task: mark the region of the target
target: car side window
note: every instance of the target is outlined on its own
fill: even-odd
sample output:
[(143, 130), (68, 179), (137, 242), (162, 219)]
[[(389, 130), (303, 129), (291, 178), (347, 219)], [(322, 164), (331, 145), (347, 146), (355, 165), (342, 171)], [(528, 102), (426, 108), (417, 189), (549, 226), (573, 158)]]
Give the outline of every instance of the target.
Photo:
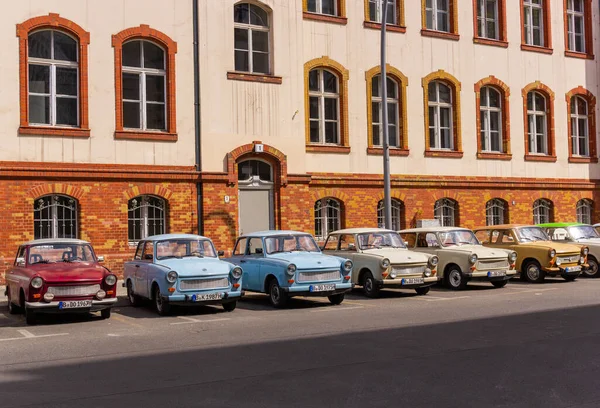
[(494, 243), (495, 244), (501, 244), (502, 242), (502, 238), (504, 234), (504, 231), (494, 230), (491, 233), (490, 238), (490, 242)]
[(324, 246), (324, 250), (328, 250), (333, 251), (337, 250), (339, 241), (339, 239), (338, 235), (330, 235), (327, 240)]
[(17, 266), (17, 259), (26, 257), (25, 256), (25, 248), (23, 247), (19, 247), (15, 260), (14, 265)]
[(147, 241), (144, 247), (143, 254), (143, 260), (148, 260), (152, 261), (153, 259), (154, 247), (154, 243), (151, 241)]
[(247, 249), (246, 255), (248, 255), (256, 257), (262, 257), (263, 255), (263, 245), (262, 238), (250, 238), (249, 243)]
[(549, 235), (550, 235), (552, 240), (557, 241), (567, 241), (569, 240), (569, 236), (567, 230), (564, 228), (555, 228), (557, 229), (547, 231)]
[(415, 247), (415, 246), (417, 239), (417, 234), (413, 233), (404, 233), (402, 234), (401, 235), (402, 239), (404, 240), (407, 247), (410, 248)]
[(138, 244), (134, 258), (134, 260), (141, 260), (142, 258), (143, 246), (144, 248), (145, 241), (142, 241), (138, 243)]
[(505, 230), (502, 234), (502, 239), (501, 243), (506, 244), (510, 244), (514, 243), (514, 239), (512, 236), (510, 231), (509, 230)]
[(237, 241), (233, 254), (235, 256), (242, 256), (244, 255), (246, 250), (247, 238), (241, 238)]
[(440, 246), (439, 242), (435, 233), (428, 233), (425, 235), (425, 239), (427, 247), (435, 247), (439, 248)]
[(340, 235), (340, 239), (339, 250), (342, 251), (356, 251), (356, 244), (354, 235), (350, 234)]
[(488, 230), (482, 230), (475, 232), (475, 234), (476, 238), (483, 244), (487, 244), (490, 243), (490, 231)]

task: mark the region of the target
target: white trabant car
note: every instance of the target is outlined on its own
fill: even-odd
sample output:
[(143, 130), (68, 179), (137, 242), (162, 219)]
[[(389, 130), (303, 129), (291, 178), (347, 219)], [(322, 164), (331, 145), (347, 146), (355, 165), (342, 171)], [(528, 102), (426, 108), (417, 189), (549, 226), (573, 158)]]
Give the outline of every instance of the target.
[(447, 287), (454, 290), (464, 289), (469, 281), (473, 280), (488, 281), (498, 288), (504, 287), (511, 278), (516, 275), (515, 264), (517, 257), (517, 252), (494, 248), (488, 248), (483, 246), (472, 231), (468, 229), (455, 227), (431, 227), (410, 229), (399, 231), (409, 249), (433, 255), (437, 255), (439, 259), (438, 274), (440, 278)]
[(428, 293), (431, 285), (437, 283), (436, 268), (438, 261), (437, 256), (408, 250), (400, 235), (395, 231), (377, 228), (356, 228), (334, 231), (329, 234), (324, 246), (324, 253), (350, 259), (353, 263), (352, 282), (361, 286), (366, 296), (371, 297), (377, 297), (381, 288), (397, 288), (414, 289), (418, 295), (424, 295)]

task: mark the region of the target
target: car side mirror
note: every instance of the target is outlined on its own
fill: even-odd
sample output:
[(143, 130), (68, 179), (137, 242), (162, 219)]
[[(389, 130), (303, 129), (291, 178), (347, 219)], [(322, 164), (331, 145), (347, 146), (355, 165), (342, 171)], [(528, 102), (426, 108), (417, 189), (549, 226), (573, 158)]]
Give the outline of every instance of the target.
[(225, 254), (223, 250), (221, 250), (217, 252), (218, 256), (221, 257), (225, 255), (223, 254)]
[(16, 259), (16, 265), (20, 267), (26, 266), (25, 265), (25, 258), (21, 257), (20, 257)]
[(103, 256), (98, 256), (98, 262), (100, 262), (100, 263), (105, 261), (105, 257)]
[(263, 254), (263, 248), (256, 248), (255, 250), (255, 254)]

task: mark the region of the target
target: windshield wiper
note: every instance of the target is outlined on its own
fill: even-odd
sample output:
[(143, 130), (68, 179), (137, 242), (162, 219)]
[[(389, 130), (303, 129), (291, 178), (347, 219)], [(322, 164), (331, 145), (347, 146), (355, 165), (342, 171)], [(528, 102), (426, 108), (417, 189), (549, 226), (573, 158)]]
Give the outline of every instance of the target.
[(157, 258), (161, 260), (162, 260), (174, 258), (179, 259), (180, 259), (182, 258), (174, 255), (166, 255), (168, 256), (164, 256)]
[(191, 254), (187, 254), (182, 257), (193, 257), (204, 258), (204, 256), (198, 253), (193, 253)]
[(51, 263), (51, 261), (47, 259), (45, 259), (35, 262), (31, 263), (31, 265), (38, 264), (47, 264)]

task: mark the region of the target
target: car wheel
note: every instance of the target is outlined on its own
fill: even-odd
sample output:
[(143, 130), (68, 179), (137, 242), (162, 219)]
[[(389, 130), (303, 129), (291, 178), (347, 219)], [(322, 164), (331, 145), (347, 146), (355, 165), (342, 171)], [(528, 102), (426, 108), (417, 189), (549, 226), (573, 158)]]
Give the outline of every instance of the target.
[(543, 283), (545, 276), (545, 272), (541, 268), (537, 261), (530, 261), (524, 266), (525, 276), (528, 281), (534, 283)]
[(465, 288), (467, 284), (467, 281), (464, 276), (461, 270), (458, 266), (454, 265), (447, 270), (445, 274), (446, 278), (447, 287), (453, 290), (461, 290)]
[(37, 323), (37, 317), (34, 311), (28, 308), (25, 308), (25, 315), (26, 323), (29, 325), (36, 325)]
[(104, 319), (109, 319), (111, 316), (111, 309), (104, 309), (102, 310), (101, 311), (101, 317)]
[(593, 257), (592, 256), (588, 256), (588, 258), (587, 262), (589, 266), (589, 267), (583, 270), (583, 275), (589, 278), (596, 278), (600, 277), (598, 261)]
[(421, 296), (425, 295), (430, 291), (430, 287), (428, 285), (427, 287), (423, 287), (415, 288), (417, 295)]
[(9, 314), (17, 314), (21, 312), (21, 311), (20, 307), (16, 306), (12, 301), (12, 299), (10, 293), (10, 288), (7, 287), (7, 305)]
[(331, 304), (336, 305), (338, 305), (342, 303), (345, 297), (345, 294), (343, 293), (339, 294), (327, 296)]
[(165, 316), (169, 314), (170, 310), (170, 306), (162, 297), (160, 293), (160, 289), (158, 285), (154, 285), (153, 290), (153, 298), (156, 311), (160, 316)]
[(288, 298), (287, 293), (282, 290), (278, 283), (276, 279), (272, 279), (269, 285), (269, 299), (272, 305), (276, 308), (283, 308), (287, 304)]
[(127, 295), (129, 302), (132, 307), (139, 307), (141, 303), (141, 298), (140, 300), (139, 296), (135, 295), (132, 288), (132, 282), (128, 280), (127, 287)]
[(578, 275), (567, 275), (563, 276), (563, 278), (565, 281), (570, 282), (575, 281), (577, 279)]
[(223, 309), (228, 312), (231, 312), (236, 309), (237, 303), (237, 301), (232, 301), (234, 302), (224, 303), (222, 305)]
[(491, 282), (494, 287), (498, 288), (502, 288), (506, 286), (508, 282), (509, 281), (505, 280), (503, 281), (493, 281)]
[(380, 289), (377, 284), (371, 272), (366, 272), (363, 277), (362, 284), (363, 290), (366, 296), (370, 298), (375, 298), (379, 297)]

